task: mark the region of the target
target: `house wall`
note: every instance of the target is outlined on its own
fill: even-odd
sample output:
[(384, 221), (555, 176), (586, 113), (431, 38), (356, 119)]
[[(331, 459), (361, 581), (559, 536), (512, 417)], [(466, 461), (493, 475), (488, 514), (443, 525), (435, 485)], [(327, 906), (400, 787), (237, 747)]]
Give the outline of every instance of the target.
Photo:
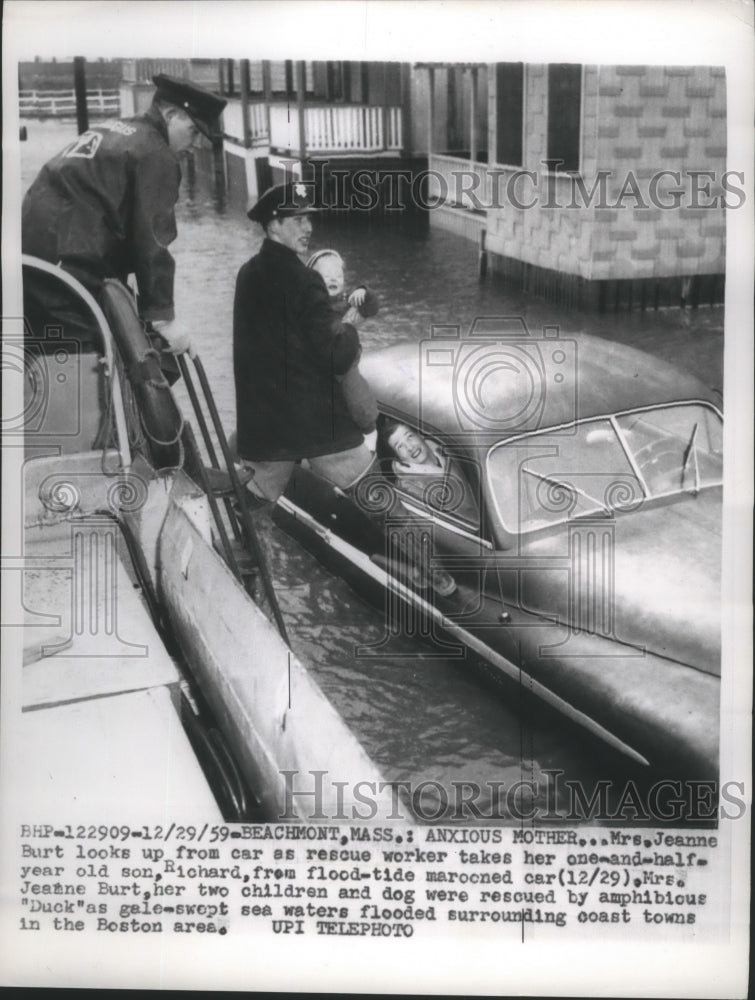
[(412, 152), (427, 152), (431, 141), (433, 151), (438, 151), (444, 149), (446, 142), (446, 122), (447, 118), (446, 91), (434, 79), (433, 100), (432, 139), (429, 138), (430, 78), (429, 70), (422, 68), (411, 68), (411, 99), (412, 111), (409, 141)]
[[(472, 73), (457, 66), (436, 66), (433, 70), (433, 107), (432, 152), (437, 153), (469, 153), (471, 130), (471, 107)], [(408, 147), (407, 152), (416, 155), (426, 155), (428, 151), (430, 84), (430, 70), (426, 67), (412, 67), (410, 78), (411, 123), (407, 137)], [(477, 87), (476, 152), (486, 158), (488, 146), (488, 75), (485, 67), (479, 67), (477, 73)]]
[(150, 83), (140, 83), (136, 84), (122, 83), (120, 87), (120, 97), (121, 117), (125, 118), (135, 116), (143, 113), (151, 106), (155, 90), (154, 86)]
[[(597, 187), (587, 207), (564, 207), (575, 203), (573, 182), (569, 176), (548, 174), (544, 164), (548, 131), (547, 67), (543, 65), (525, 66), (523, 167), (537, 174), (537, 198), (531, 181), (525, 178), (516, 189), (521, 202), (536, 202), (527, 208), (515, 207), (506, 196), (508, 182), (518, 165), (491, 164), (501, 172), (499, 205), (487, 211), (487, 247), (493, 254), (589, 280), (644, 279), (723, 274), (725, 261), (725, 227), (720, 178), (725, 169), (726, 139), (726, 103), (724, 70), (714, 67), (584, 66), (581, 114), (581, 168), (579, 174), (589, 194), (603, 171), (605, 196), (601, 207)], [(661, 171), (679, 171), (685, 203), (668, 209), (654, 206), (650, 193), (651, 180)], [(494, 65), (489, 68), (489, 149), (496, 150), (496, 73)], [(718, 180), (701, 189), (695, 207), (691, 171), (714, 171)], [(657, 186), (657, 200), (673, 206), (676, 179), (666, 178)], [(701, 207), (718, 197), (719, 208)], [(638, 208), (635, 191), (648, 206)], [(577, 190), (576, 205), (585, 203)]]
[[(692, 183), (688, 171), (713, 171), (718, 179), (696, 199), (701, 206), (724, 194), (719, 181), (726, 168), (726, 82), (722, 67), (624, 67), (600, 67), (597, 99), (599, 118), (596, 150), (597, 166), (615, 169), (617, 176), (610, 190), (615, 199), (627, 169), (636, 173), (641, 190), (650, 184), (653, 176), (662, 170), (678, 171), (682, 176), (682, 187), (689, 193)], [(619, 277), (656, 277), (723, 273), (725, 268), (725, 221), (723, 208), (693, 207), (688, 196), (685, 204), (670, 210), (654, 207), (596, 211), (590, 278)], [(667, 179), (659, 189), (664, 205), (673, 202), (674, 179)]]
[[(524, 132), (522, 165), (490, 164), (500, 172), (496, 202), (503, 207), (488, 210), (486, 247), (490, 251), (540, 267), (555, 269), (567, 274), (589, 276), (592, 245), (593, 211), (548, 207), (549, 204), (567, 204), (571, 203), (570, 180), (567, 175), (547, 174), (543, 164), (546, 154), (547, 118), (547, 67), (543, 65), (526, 65), (524, 71)], [(585, 67), (583, 74), (583, 101), (581, 155), (584, 173), (596, 171), (595, 147), (597, 67)], [(497, 82), (494, 66), (490, 66), (488, 75), (489, 147), (493, 156), (497, 146), (496, 123)], [(521, 168), (537, 175), (536, 184), (524, 177), (511, 188), (512, 179)], [(511, 204), (510, 189), (521, 206)], [(547, 184), (553, 184), (552, 194), (548, 194)]]

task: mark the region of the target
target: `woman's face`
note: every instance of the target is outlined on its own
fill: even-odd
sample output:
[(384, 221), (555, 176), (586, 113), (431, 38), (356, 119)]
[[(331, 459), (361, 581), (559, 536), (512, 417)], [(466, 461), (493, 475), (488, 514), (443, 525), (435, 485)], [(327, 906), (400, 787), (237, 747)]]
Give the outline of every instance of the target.
[(331, 297), (336, 297), (343, 293), (344, 287), (344, 271), (342, 262), (333, 255), (328, 255), (323, 257), (314, 264), (314, 268), (322, 277), (326, 285), (328, 292)]
[(424, 440), (406, 425), (401, 425), (393, 431), (389, 438), (388, 443), (400, 461), (406, 464), (429, 464), (435, 461)]

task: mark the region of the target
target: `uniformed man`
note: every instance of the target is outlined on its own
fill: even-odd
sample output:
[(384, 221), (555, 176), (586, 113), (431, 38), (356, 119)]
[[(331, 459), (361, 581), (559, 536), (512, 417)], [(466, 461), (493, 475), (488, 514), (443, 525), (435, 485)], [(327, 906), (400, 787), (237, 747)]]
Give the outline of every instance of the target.
[[(130, 273), (136, 276), (139, 315), (165, 338), (168, 350), (178, 354), (189, 346), (187, 334), (174, 326), (174, 261), (167, 247), (176, 237), (175, 209), (181, 175), (179, 155), (190, 149), (200, 131), (209, 136), (226, 101), (189, 82), (161, 74), (153, 78), (156, 90), (152, 104), (144, 114), (129, 119), (95, 124), (45, 165), (24, 198), (22, 213), (22, 251), (63, 267), (74, 276), (97, 298), (103, 279), (110, 277), (126, 281)], [(69, 309), (71, 304), (55, 301), (56, 291), (43, 282), (25, 290), (25, 310), (32, 326), (60, 318), (60, 309)], [(86, 320), (77, 329), (68, 328), (67, 333), (86, 333)]]
[(267, 500), (275, 500), (284, 490), (297, 460), (306, 459), (314, 472), (344, 490), (359, 480), (373, 462), (373, 456), (347, 407), (339, 378), (357, 361), (361, 349), (355, 322), (343, 322), (333, 308), (322, 275), (304, 265), (312, 232), (313, 201), (306, 185), (292, 182), (267, 189), (247, 215), (265, 229), (265, 239), (259, 252), (242, 266), (237, 277), (234, 307), (234, 365), (237, 412), (237, 448), (239, 456), (255, 471), (249, 488)]

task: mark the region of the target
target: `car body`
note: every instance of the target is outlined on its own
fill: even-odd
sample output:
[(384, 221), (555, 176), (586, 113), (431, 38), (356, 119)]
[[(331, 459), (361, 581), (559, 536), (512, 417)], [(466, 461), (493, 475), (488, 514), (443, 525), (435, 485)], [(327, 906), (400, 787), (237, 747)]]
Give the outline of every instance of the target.
[[(394, 615), (424, 614), (430, 640), (475, 651), (492, 674), (514, 681), (635, 760), (666, 774), (710, 778), (718, 775), (720, 659), (720, 567), (723, 434), (719, 399), (702, 382), (642, 352), (591, 336), (531, 336), (520, 321), (487, 320), (462, 337), (434, 337), (420, 343), (399, 344), (365, 355), (360, 367), (377, 395), (382, 420), (398, 420), (434, 443), (446, 466), (435, 479), (399, 475), (382, 438), (377, 452), (382, 465), (349, 492), (333, 489), (301, 468), (274, 513), (279, 523), (364, 595), (384, 605), (389, 592)], [(423, 559), (455, 577), (456, 591), (445, 598), (407, 573), (407, 561)]]

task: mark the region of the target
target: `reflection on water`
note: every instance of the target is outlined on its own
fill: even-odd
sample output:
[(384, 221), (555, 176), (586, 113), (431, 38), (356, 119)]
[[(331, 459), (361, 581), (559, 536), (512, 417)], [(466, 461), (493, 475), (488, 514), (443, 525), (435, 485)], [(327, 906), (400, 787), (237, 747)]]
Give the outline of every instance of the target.
[[(453, 805), (452, 782), (474, 782), (483, 790), (473, 800), (482, 814), (511, 816), (511, 802), (495, 805), (515, 781), (531, 782), (537, 804), (545, 807), (547, 791), (554, 792), (554, 776), (542, 772), (564, 772), (555, 789), (556, 809), (568, 811), (567, 778), (590, 786), (603, 777), (621, 783), (630, 773), (615, 755), (548, 711), (521, 700), (516, 689), (500, 690), (482, 676), (478, 664), (470, 654), (461, 661), (440, 659), (407, 638), (391, 638), (383, 656), (357, 659), (354, 648), (381, 640), (384, 620), (262, 516), (258, 516), (264, 542), (269, 550), (293, 646), (389, 779), (425, 783), (421, 807), (428, 818), (443, 811), (443, 788)], [(495, 278), (477, 281), (477, 244), (440, 230), (360, 220), (359, 226), (342, 220), (317, 222), (311, 250), (333, 245), (345, 258), (348, 284), (367, 283), (380, 297), (381, 311), (363, 326), (362, 339), (366, 348), (429, 337), (433, 324), (458, 325), (464, 330), (479, 316), (522, 316), (532, 330), (558, 323), (564, 336), (580, 330), (637, 346), (683, 366), (719, 389), (722, 384), (723, 308), (703, 308), (682, 317), (678, 311), (601, 315), (562, 311), (513, 291)], [(234, 283), (239, 266), (261, 245), (261, 231), (239, 214), (218, 212), (212, 198), (196, 188), (190, 197), (185, 189), (178, 210), (179, 236), (172, 248), (177, 264), (176, 304), (179, 321), (188, 327), (211, 381), (224, 425), (230, 430), (235, 422), (231, 332)], [(29, 123), (29, 142), (22, 144), (22, 184), (26, 189), (40, 165), (74, 135), (73, 123)], [(519, 804), (525, 811), (533, 798), (524, 793)], [(191, 412), (186, 396), (178, 389), (184, 412)]]

